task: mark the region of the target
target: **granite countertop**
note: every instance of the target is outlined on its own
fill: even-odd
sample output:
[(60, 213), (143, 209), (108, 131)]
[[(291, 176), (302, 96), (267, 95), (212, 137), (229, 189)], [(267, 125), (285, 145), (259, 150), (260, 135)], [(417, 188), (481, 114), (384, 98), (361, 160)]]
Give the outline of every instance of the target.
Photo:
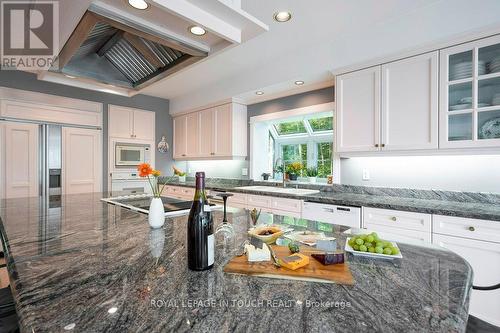
[[(302, 184), (296, 186), (320, 189), (320, 193), (305, 195), (292, 195), (283, 193), (262, 191), (246, 190), (238, 187), (253, 185), (266, 185), (273, 186), (269, 183), (240, 180), (223, 180), (219, 179), (214, 181), (207, 181), (206, 189), (226, 191), (259, 195), (265, 195), (297, 199), (312, 202), (340, 205), (379, 208), (442, 215), (498, 221), (500, 221), (500, 196), (493, 194), (462, 192), (446, 192), (438, 193), (434, 191), (399, 189), (387, 189), (379, 190), (366, 187), (342, 186), (337, 185), (329, 186), (317, 184), (308, 186)], [(167, 184), (176, 186), (195, 187), (194, 181), (190, 180), (182, 183), (171, 179)]]
[[(22, 332), (90, 332), (245, 331), (259, 332), (278, 331), (297, 332), (312, 331), (363, 332), (367, 330), (393, 332), (414, 331), (437, 332), (465, 332), (472, 275), (471, 267), (458, 255), (440, 248), (399, 244), (404, 259), (391, 261), (355, 257), (349, 253), (346, 257), (355, 280), (354, 286), (274, 279), (228, 274), (223, 272), (224, 264), (237, 253), (251, 223), (246, 210), (230, 210), (229, 220), (235, 228), (235, 242), (225, 247), (216, 239), (215, 268), (204, 272), (188, 271), (186, 255), (186, 216), (168, 219), (162, 229), (150, 230), (146, 215), (101, 202), (102, 193), (63, 196), (60, 202), (42, 203), (38, 198), (14, 199), (0, 202), (0, 230), (5, 240), (8, 268)], [(286, 217), (263, 214), (262, 219), (288, 225), (298, 229), (321, 230), (338, 238), (339, 248), (344, 246), (343, 227), (302, 220)], [(221, 211), (215, 213), (216, 226), (222, 219)]]

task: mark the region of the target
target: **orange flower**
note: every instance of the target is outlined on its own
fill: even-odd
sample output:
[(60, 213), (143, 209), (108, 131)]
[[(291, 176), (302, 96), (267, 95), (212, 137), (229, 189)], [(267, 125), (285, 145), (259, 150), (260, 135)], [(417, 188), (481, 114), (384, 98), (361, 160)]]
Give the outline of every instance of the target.
[(151, 168), (150, 164), (146, 163), (141, 163), (137, 168), (137, 169), (139, 172), (139, 176), (142, 177), (147, 177), (153, 173), (153, 169)]
[(154, 177), (159, 177), (161, 174), (162, 173), (158, 170), (154, 170), (153, 169), (152, 174)]

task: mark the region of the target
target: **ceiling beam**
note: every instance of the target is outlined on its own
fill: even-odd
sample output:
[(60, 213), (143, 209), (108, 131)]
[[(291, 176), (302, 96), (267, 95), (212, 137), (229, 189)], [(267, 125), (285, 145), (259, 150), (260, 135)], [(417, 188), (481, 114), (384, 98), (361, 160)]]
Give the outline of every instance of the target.
[(87, 38), (89, 33), (94, 27), (97, 22), (96, 16), (92, 13), (87, 11), (84, 15), (71, 35), (65, 44), (58, 56), (56, 64), (58, 65), (60, 70), (69, 62), (72, 56), (76, 53), (79, 48)]
[(145, 57), (147, 61), (154, 65), (156, 68), (160, 68), (164, 66), (164, 65), (160, 60), (156, 54), (144, 43), (142, 39), (135, 35), (130, 34), (132, 33), (125, 32), (123, 36), (131, 45)]

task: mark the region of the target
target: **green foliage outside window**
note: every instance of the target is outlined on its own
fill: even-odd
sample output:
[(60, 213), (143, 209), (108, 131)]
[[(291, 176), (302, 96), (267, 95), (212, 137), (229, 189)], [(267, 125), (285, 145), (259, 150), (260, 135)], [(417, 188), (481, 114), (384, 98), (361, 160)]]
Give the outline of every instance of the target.
[(295, 121), (291, 122), (285, 122), (279, 123), (274, 125), (276, 130), (279, 135), (285, 135), (296, 134), (305, 133), (307, 132), (303, 122), (301, 121)]
[[(303, 166), (307, 166), (307, 144), (292, 144), (288, 145), (282, 145), (283, 160), (286, 166), (287, 166), (295, 162), (300, 162)], [(302, 169), (298, 175), (302, 176), (303, 172)]]
[(311, 127), (311, 128), (314, 132), (325, 131), (333, 130), (333, 117), (325, 117), (321, 118), (317, 118), (309, 119), (308, 121)]
[(322, 178), (326, 178), (327, 176), (332, 174), (332, 156), (333, 144), (334, 143), (330, 142), (317, 143), (318, 154), (317, 163), (318, 177)]

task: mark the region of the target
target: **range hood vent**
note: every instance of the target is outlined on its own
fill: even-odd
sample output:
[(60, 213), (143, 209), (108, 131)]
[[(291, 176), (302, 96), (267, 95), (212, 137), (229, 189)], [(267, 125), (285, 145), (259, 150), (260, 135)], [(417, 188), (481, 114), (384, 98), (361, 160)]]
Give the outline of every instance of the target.
[(49, 71), (61, 73), (67, 76), (88, 79), (102, 83), (134, 90), (139, 90), (207, 56), (207, 52), (185, 44), (168, 36), (141, 29), (132, 23), (113, 19), (91, 12), (87, 11), (59, 54), (57, 65), (58, 69), (53, 68)]

